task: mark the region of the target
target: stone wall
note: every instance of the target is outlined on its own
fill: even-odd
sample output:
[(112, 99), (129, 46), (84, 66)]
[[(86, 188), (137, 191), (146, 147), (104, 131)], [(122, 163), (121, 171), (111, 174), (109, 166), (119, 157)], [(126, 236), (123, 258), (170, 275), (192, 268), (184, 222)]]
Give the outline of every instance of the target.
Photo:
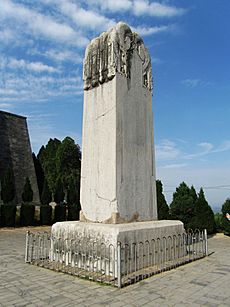
[(15, 183), (16, 193), (16, 203), (21, 203), (21, 197), (26, 178), (27, 176), (30, 180), (34, 195), (33, 200), (36, 204), (40, 202), (38, 189), (34, 166), (32, 156), (31, 148), (28, 131), (27, 125), (26, 118), (21, 116), (1, 111), (0, 112), (0, 179), (4, 176), (5, 171), (9, 168), (13, 169)]

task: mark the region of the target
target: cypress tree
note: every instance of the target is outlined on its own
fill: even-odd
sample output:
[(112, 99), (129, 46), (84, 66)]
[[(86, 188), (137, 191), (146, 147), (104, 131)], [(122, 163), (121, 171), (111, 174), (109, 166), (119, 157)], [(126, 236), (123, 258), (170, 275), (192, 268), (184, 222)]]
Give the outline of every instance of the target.
[(41, 203), (44, 205), (48, 205), (52, 200), (52, 196), (48, 186), (47, 180), (45, 178), (44, 182), (43, 189), (41, 197)]
[(171, 215), (172, 219), (177, 219), (183, 222), (186, 229), (189, 228), (189, 223), (194, 214), (194, 201), (193, 196), (191, 192), (191, 189), (187, 186), (185, 182), (183, 182), (176, 188), (176, 192), (173, 195), (173, 200), (170, 207)]
[(7, 204), (13, 201), (14, 200), (16, 191), (15, 192), (14, 178), (13, 173), (11, 169), (8, 169), (5, 174), (1, 183), (1, 199), (2, 199), (4, 204)]
[(33, 200), (33, 191), (31, 186), (30, 181), (28, 177), (26, 177), (26, 179), (25, 184), (23, 189), (22, 198), (23, 202), (32, 202)]
[(211, 234), (215, 232), (215, 223), (214, 214), (205, 197), (203, 189), (201, 188), (199, 192), (197, 200), (194, 207), (194, 216), (191, 221), (190, 226), (191, 228), (196, 229), (196, 228), (202, 230), (207, 228), (207, 232)]
[(157, 179), (156, 184), (157, 202), (157, 208), (158, 218), (159, 220), (168, 219), (169, 215), (169, 208), (165, 199), (165, 197), (163, 193), (163, 186), (161, 181)]
[(64, 200), (64, 196), (65, 196), (63, 189), (63, 185), (60, 176), (57, 180), (56, 186), (55, 188), (54, 201), (59, 204)]

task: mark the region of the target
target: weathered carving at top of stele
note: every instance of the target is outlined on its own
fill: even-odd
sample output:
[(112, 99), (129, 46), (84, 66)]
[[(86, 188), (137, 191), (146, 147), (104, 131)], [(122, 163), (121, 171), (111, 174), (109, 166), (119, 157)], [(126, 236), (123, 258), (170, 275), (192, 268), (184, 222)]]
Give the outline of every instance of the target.
[(124, 75), (128, 78), (130, 78), (131, 63), (133, 52), (135, 49), (139, 55), (142, 62), (142, 66), (143, 86), (152, 92), (152, 71), (151, 60), (147, 49), (144, 45), (142, 38), (136, 33), (132, 32), (129, 26), (124, 23), (120, 22), (118, 24), (106, 32), (104, 32), (98, 37), (92, 40), (86, 49), (83, 70), (84, 90), (88, 90), (112, 79), (115, 75), (118, 72)]

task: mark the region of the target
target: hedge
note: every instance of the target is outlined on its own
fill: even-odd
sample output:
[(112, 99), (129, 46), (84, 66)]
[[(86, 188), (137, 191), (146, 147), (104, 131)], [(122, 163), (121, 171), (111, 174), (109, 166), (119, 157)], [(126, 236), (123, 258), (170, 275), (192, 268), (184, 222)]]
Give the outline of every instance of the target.
[(68, 221), (80, 220), (79, 219), (80, 206), (76, 205), (68, 205)]
[(40, 206), (40, 224), (43, 225), (51, 225), (52, 223), (52, 206), (48, 205), (44, 205)]
[(21, 205), (20, 214), (20, 222), (21, 226), (33, 226), (35, 222), (34, 223), (35, 206), (33, 204), (29, 203), (24, 203)]
[(9, 205), (5, 204), (0, 206), (0, 217), (1, 215), (0, 225), (3, 227), (15, 227), (16, 208), (16, 206), (14, 205)]
[(54, 222), (65, 221), (66, 221), (66, 206), (62, 204), (57, 204), (54, 209)]

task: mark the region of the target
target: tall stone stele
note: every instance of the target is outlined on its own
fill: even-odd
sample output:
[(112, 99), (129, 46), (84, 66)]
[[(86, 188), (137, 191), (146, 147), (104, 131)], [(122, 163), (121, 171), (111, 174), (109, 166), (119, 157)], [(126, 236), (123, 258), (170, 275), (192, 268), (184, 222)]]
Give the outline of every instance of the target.
[[(101, 246), (114, 247), (114, 260), (115, 262), (118, 244), (130, 244), (155, 240), (184, 233), (183, 224), (179, 221), (157, 221), (157, 210), (155, 180), (155, 168), (153, 138), (152, 100), (152, 72), (150, 56), (140, 36), (134, 32), (124, 23), (119, 23), (113, 28), (91, 41), (85, 52), (83, 79), (84, 79), (84, 103), (81, 184), (81, 203), (82, 209), (80, 221), (54, 223), (52, 227), (52, 259), (57, 261), (62, 250), (58, 250), (60, 238), (64, 240), (69, 239), (77, 240), (77, 253), (88, 254), (83, 246), (90, 246), (96, 242), (100, 250)], [(87, 271), (87, 261), (84, 267)], [(68, 245), (65, 252), (68, 253)]]
[(152, 70), (150, 56), (140, 36), (132, 32), (128, 25), (120, 22), (107, 32), (102, 33), (99, 37), (91, 41), (87, 48), (85, 53), (83, 77), (84, 81), (84, 103), (81, 186), (81, 203), (82, 209), (81, 220), (105, 223), (117, 223), (157, 220), (157, 212), (155, 178), (155, 166), (153, 136), (152, 98)]

